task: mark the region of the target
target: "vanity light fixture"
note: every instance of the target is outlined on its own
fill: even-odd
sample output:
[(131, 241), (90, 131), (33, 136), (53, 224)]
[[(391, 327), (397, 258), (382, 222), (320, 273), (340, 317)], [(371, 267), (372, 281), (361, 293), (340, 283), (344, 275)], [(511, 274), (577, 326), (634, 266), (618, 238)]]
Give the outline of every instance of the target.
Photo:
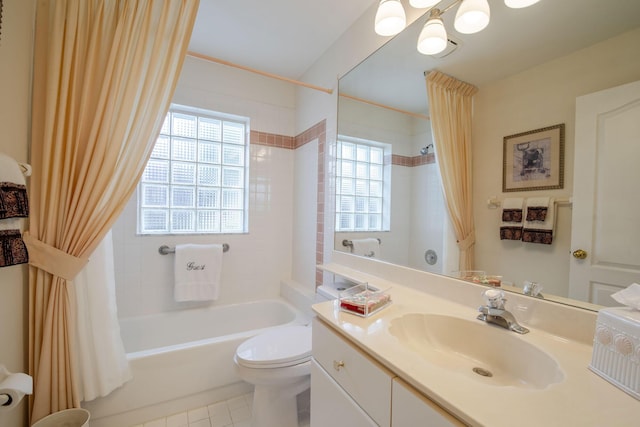
[(511, 8), (524, 8), (532, 5), (538, 2), (540, 0), (504, 0), (505, 5)]
[(439, 0), (410, 0), (409, 3), (412, 7), (417, 8), (425, 8), (433, 6), (434, 6), (441, 1)]
[(463, 0), (458, 9), (455, 17), (454, 26), (457, 31), (463, 34), (471, 34), (476, 33), (484, 29), (489, 24), (490, 18), (490, 9), (487, 0)]
[[(448, 44), (447, 33), (441, 17), (446, 12), (455, 6), (459, 5), (454, 22), (455, 30), (463, 34), (472, 34), (483, 30), (490, 22), (490, 11), (488, 0), (456, 0), (444, 9), (434, 8), (442, 1), (438, 0), (409, 0), (409, 4), (415, 8), (430, 8), (430, 14), (419, 36), (417, 43), (417, 48), (420, 53), (427, 55), (435, 55), (445, 50)], [(375, 33), (384, 36), (393, 36), (402, 31), (406, 25), (406, 16), (400, 0), (381, 0), (375, 16)], [(505, 5), (511, 8), (524, 8), (539, 2), (539, 0), (504, 0)]]
[(406, 16), (400, 0), (381, 0), (375, 18), (375, 32), (382, 36), (392, 36), (397, 34), (405, 28), (406, 24)]
[(448, 42), (447, 35), (441, 16), (441, 11), (436, 8), (431, 9), (429, 18), (420, 33), (417, 44), (417, 50), (421, 53), (427, 55), (433, 55), (442, 52), (446, 47)]

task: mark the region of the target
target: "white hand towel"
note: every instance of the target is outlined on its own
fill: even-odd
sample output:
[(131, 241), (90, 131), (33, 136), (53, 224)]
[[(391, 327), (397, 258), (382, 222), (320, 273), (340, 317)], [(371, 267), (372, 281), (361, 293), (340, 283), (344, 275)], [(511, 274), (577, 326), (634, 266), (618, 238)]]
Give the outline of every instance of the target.
[[(5, 212), (1, 212), (0, 230), (13, 230), (18, 229), (23, 232), (25, 224), (22, 219), (28, 212), (28, 202), (26, 199), (26, 185), (24, 176), (17, 161), (4, 153), (0, 153), (0, 209), (8, 209), (14, 213), (5, 215)], [(16, 192), (9, 200), (5, 200), (5, 194), (3, 194), (3, 185), (13, 186), (14, 184), (22, 190), (14, 188), (10, 190)], [(22, 203), (16, 207), (15, 203)], [(9, 204), (15, 204), (10, 207)], [(20, 199), (24, 196), (24, 200)]]
[(374, 258), (380, 256), (380, 243), (378, 239), (374, 238), (367, 238), (363, 239), (352, 239), (352, 253), (357, 255)]
[(216, 244), (205, 245), (199, 244), (184, 244), (176, 246), (175, 255), (175, 270), (174, 297), (176, 301), (197, 301), (214, 300), (218, 299), (222, 264), (222, 259), (223, 249), (222, 245)]
[[(548, 205), (543, 221), (535, 220), (525, 220), (523, 228), (522, 241), (524, 242), (546, 244), (552, 244), (555, 231), (555, 224), (556, 220), (555, 209), (555, 201), (553, 198), (549, 198)], [(529, 200), (527, 200), (527, 206), (529, 206)], [(537, 215), (537, 219), (543, 216)], [(538, 205), (534, 207), (540, 207), (539, 203)]]
[(545, 221), (548, 210), (551, 203), (552, 205), (552, 200), (554, 200), (549, 197), (536, 197), (532, 198), (528, 198), (526, 203), (527, 207), (526, 218), (527, 221)]
[(500, 229), (500, 240), (521, 240), (522, 236), (523, 220), (523, 208), (524, 198), (505, 198), (502, 204), (502, 215)]

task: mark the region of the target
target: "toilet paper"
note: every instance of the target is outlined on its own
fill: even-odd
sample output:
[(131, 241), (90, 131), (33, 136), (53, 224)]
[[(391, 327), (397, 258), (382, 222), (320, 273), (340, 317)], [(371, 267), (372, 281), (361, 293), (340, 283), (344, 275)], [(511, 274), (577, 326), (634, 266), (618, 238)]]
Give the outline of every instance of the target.
[(33, 381), (31, 376), (23, 373), (10, 373), (4, 366), (0, 365), (0, 404), (0, 411), (7, 411), (12, 409), (18, 405), (26, 393), (27, 394), (32, 394), (33, 388)]

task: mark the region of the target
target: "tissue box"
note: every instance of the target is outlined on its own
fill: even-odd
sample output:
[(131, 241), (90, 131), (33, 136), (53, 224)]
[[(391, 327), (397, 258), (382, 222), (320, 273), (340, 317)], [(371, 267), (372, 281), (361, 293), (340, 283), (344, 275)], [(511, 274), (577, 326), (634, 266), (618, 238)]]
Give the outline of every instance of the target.
[(366, 317), (380, 310), (385, 307), (391, 302), (390, 295), (383, 291), (370, 287), (366, 282), (365, 284), (357, 285), (340, 292), (339, 297), (340, 310), (361, 316)]
[(640, 400), (640, 311), (627, 307), (614, 307), (600, 310), (597, 319), (593, 347), (592, 359), (589, 368), (594, 372), (625, 392)]

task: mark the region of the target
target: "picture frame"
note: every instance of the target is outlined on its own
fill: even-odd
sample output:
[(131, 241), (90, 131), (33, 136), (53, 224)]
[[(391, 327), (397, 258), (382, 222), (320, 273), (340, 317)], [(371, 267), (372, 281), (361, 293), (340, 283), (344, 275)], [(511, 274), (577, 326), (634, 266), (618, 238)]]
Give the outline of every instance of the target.
[(536, 190), (561, 189), (564, 185), (564, 157), (565, 135), (565, 123), (503, 137), (503, 183), (502, 188), (503, 192), (530, 191)]

